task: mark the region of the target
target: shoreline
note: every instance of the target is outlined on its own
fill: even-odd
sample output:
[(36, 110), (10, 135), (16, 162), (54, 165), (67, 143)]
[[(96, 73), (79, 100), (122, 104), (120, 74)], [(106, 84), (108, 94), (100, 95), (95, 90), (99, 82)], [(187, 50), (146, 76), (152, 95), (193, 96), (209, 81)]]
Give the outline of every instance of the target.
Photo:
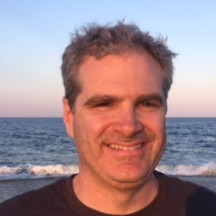
[[(20, 179), (0, 180), (0, 203), (6, 200), (23, 193), (40, 188), (44, 186), (52, 183), (63, 178), (65, 178), (65, 176), (63, 177), (48, 177), (42, 178), (24, 179)], [(205, 187), (211, 190), (216, 192), (216, 176), (175, 176), (185, 181), (193, 182), (194, 183)]]

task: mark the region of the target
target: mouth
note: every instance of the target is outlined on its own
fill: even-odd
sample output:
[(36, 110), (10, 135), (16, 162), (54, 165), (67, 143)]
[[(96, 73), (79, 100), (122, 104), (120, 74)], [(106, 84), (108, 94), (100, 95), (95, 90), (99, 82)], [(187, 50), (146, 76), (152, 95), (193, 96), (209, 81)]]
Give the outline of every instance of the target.
[(123, 145), (113, 144), (109, 144), (108, 147), (114, 150), (117, 150), (130, 151), (141, 149), (143, 146), (143, 144), (139, 144), (127, 146)]

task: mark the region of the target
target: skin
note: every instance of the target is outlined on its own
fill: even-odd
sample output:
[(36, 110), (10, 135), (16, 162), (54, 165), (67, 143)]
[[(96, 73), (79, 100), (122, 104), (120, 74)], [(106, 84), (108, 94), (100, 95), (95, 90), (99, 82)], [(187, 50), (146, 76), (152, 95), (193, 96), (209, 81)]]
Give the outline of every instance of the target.
[(73, 181), (74, 190), (79, 200), (89, 207), (108, 214), (128, 214), (139, 210), (150, 204), (156, 196), (158, 191), (158, 187), (157, 180), (153, 173), (154, 168), (158, 163), (164, 150), (166, 137), (165, 132), (165, 125), (166, 103), (162, 87), (163, 71), (159, 64), (148, 52), (138, 53), (132, 52), (120, 55), (108, 55), (97, 61), (94, 57), (89, 57), (81, 66), (79, 72), (79, 80), (82, 87), (82, 91), (78, 96), (73, 111), (71, 111), (68, 100), (64, 98), (64, 119), (68, 135), (75, 139), (80, 161), (80, 171)]

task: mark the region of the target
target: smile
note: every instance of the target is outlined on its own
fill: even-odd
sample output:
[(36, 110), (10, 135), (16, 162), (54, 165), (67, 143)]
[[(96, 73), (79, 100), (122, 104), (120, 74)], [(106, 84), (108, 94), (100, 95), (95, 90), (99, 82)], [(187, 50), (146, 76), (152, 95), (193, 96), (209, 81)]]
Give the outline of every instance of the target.
[(107, 146), (110, 148), (116, 150), (123, 150), (128, 151), (140, 149), (143, 145), (141, 144), (139, 144), (131, 146), (124, 146), (115, 144), (111, 144)]

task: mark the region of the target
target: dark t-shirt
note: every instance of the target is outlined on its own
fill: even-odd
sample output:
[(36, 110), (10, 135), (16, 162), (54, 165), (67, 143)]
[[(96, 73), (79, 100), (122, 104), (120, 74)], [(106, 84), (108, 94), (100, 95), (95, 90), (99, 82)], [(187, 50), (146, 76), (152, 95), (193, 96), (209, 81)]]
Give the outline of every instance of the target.
[[(58, 181), (52, 184), (37, 190), (29, 192), (11, 199), (0, 204), (0, 216), (74, 216), (112, 216), (110, 215), (101, 213), (92, 209), (91, 209), (84, 205), (79, 201), (74, 193), (71, 181), (72, 181), (73, 175), (72, 177)], [(127, 215), (130, 216), (216, 216), (216, 193), (210, 191), (202, 187), (189, 182), (185, 182), (173, 177), (169, 177), (159, 172), (155, 172), (159, 182), (159, 193), (151, 204), (145, 208), (135, 213)]]

